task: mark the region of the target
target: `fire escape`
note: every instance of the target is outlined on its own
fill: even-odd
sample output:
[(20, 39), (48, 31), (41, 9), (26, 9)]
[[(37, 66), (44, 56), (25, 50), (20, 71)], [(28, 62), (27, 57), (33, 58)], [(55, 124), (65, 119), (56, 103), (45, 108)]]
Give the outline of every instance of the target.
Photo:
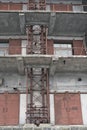
[[(49, 123), (49, 72), (48, 68), (44, 67), (37, 66), (35, 67), (31, 66), (33, 67), (27, 67), (27, 92), (26, 90), (27, 96), (27, 104), (26, 119), (26, 123), (33, 123), (39, 125), (37, 124), (44, 123)], [(27, 37), (28, 41), (27, 50), (27, 54), (31, 54), (38, 55), (36, 54), (44, 55), (46, 54), (47, 34), (47, 29), (46, 25), (29, 25), (27, 28)], [(37, 10), (37, 9), (41, 10), (45, 10), (46, 6), (46, 4), (45, 0), (40, 0), (37, 2), (34, 1), (36, 0), (29, 0), (28, 5), (28, 9), (31, 10)]]

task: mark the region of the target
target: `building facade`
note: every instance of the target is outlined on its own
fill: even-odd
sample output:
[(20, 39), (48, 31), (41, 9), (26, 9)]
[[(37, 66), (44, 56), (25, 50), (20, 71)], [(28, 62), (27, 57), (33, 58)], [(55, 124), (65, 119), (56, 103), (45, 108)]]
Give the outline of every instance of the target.
[[(29, 127), (34, 124), (39, 125), (44, 124), (48, 124), (53, 127), (58, 126), (67, 126), (72, 125), (76, 126), (78, 125), (82, 126), (81, 129), (87, 129), (83, 127), (87, 125), (87, 61), (87, 4), (86, 0), (28, 0), (0, 0), (0, 126), (23, 126), (27, 124), (24, 128)], [(77, 128), (69, 128), (72, 129), (78, 129)]]

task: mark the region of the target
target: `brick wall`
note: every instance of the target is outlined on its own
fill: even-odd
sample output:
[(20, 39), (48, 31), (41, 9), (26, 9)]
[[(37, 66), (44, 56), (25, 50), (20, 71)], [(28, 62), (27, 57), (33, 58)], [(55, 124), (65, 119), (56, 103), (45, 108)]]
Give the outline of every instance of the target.
[(81, 104), (80, 99), (80, 95), (79, 93), (75, 94), (66, 93), (64, 94), (55, 94), (55, 124), (58, 125), (56, 124), (61, 125), (81, 125), (83, 124), (82, 117)]
[[(8, 3), (4, 3), (0, 2), (0, 10), (22, 10), (22, 8), (23, 4), (21, 3), (14, 3), (10, 2)], [(51, 4), (50, 6), (51, 10), (56, 11), (72, 11), (72, 5), (71, 4), (65, 5), (67, 4)]]
[(0, 10), (8, 10), (8, 4), (6, 3), (1, 3), (0, 1)]
[(59, 4), (51, 4), (51, 10), (56, 11), (72, 11), (72, 5)]
[(21, 3), (19, 4), (16, 3), (12, 4), (14, 3), (9, 3), (9, 9), (12, 10), (22, 10), (22, 4)]
[(86, 55), (86, 53), (84, 47), (83, 40), (73, 40), (73, 51), (74, 55)]
[(19, 39), (15, 40), (11, 39), (9, 41), (9, 54), (13, 55), (16, 54), (21, 54), (21, 40)]
[(48, 39), (50, 40), (47, 40), (47, 54), (51, 54), (50, 55), (54, 54), (54, 50), (53, 45), (54, 43), (52, 39)]
[(22, 4), (20, 3), (10, 3), (12, 2), (8, 3), (1, 3), (0, 1), (0, 10), (22, 10)]

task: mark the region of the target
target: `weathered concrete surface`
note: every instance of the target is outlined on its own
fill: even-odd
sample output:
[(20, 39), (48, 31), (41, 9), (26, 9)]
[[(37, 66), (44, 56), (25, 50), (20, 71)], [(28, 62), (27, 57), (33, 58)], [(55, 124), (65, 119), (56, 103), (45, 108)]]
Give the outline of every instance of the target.
[[(65, 0), (67, 1), (63, 0), (46, 0), (46, 3), (56, 3), (54, 4), (62, 2), (61, 3), (63, 2), (64, 3), (69, 3), (72, 4), (70, 3), (75, 4), (81, 4), (82, 2), (82, 0)], [(5, 3), (9, 2), (20, 3), (20, 2), (25, 3), (29, 2), (27, 1), (29, 0), (0, 0), (0, 2), (7, 2)], [(36, 1), (37, 1), (38, 0), (36, 0)]]
[(30, 124), (26, 124), (28, 125), (16, 126), (0, 126), (0, 130), (87, 130), (87, 126), (82, 125), (84, 126), (73, 126), (75, 125), (71, 126), (54, 126), (56, 125), (53, 126), (49, 124), (50, 125), (44, 124), (41, 125), (41, 123), (39, 127), (35, 126), (37, 125)]
[(71, 72), (69, 71), (74, 72), (87, 72), (87, 57), (85, 56), (79, 56), (65, 57), (57, 57), (59, 56), (55, 57), (55, 55), (52, 62), (51, 61), (51, 66), (50, 70), (51, 74), (53, 74), (59, 72)]
[(3, 83), (4, 84), (0, 85), (0, 93), (2, 93), (6, 91), (12, 92), (12, 93), (16, 92), (14, 88), (18, 88), (16, 89), (19, 90), (21, 92), (26, 92), (26, 76), (22, 76), (16, 73), (9, 73), (11, 72), (8, 73), (4, 72), (6, 73), (1, 73), (0, 71), (0, 80), (3, 79)]
[(69, 126), (54, 126), (56, 125), (52, 126), (49, 124), (50, 125), (44, 124), (43, 124), (41, 125), (38, 127), (37, 127), (34, 125), (24, 125), (23, 130), (29, 130), (29, 128), (33, 128), (35, 130), (43, 130), (41, 129), (50, 130), (87, 130), (87, 126), (73, 126), (75, 125), (71, 126), (67, 125)]
[[(51, 77), (50, 78), (50, 91), (53, 92), (63, 92), (67, 91), (72, 92), (79, 92), (77, 91), (83, 92), (87, 92), (87, 73), (75, 72), (68, 72), (70, 73), (64, 72), (59, 73), (61, 72), (57, 73), (53, 76)], [(78, 80), (81, 79), (81, 81)]]
[(23, 130), (23, 126), (0, 126), (0, 130)]
[(1, 56), (0, 59), (0, 72), (13, 72), (21, 74), (24, 74), (24, 69), (27, 67), (39, 67), (44, 68), (42, 67), (49, 68), (50, 70), (50, 75), (53, 75), (58, 72), (58, 73), (61, 72), (87, 72), (87, 56), (79, 56), (65, 57), (61, 57), (49, 55), (31, 55), (23, 56), (19, 55), (16, 55), (12, 56)]
[(19, 35), (26, 35), (26, 26), (33, 25), (46, 25), (48, 28), (48, 36), (80, 36), (84, 36), (87, 31), (87, 13), (85, 12), (78, 13), (72, 12), (57, 12), (35, 11), (30, 11), (24, 12), (22, 11), (18, 12), (10, 11), (6, 12), (1, 11), (0, 14), (0, 36)]
[(37, 129), (37, 130), (41, 129), (42, 130), (43, 129), (48, 130), (52, 129), (50, 130), (87, 130), (87, 126), (73, 126), (75, 125), (71, 126), (54, 126), (56, 125), (53, 126), (49, 124), (50, 125), (44, 124), (40, 125), (39, 127), (37, 127), (34, 125), (26, 125), (28, 126), (24, 125), (23, 128), (23, 130), (28, 130), (26, 128), (28, 128), (28, 129), (29, 130), (29, 128), (33, 128), (35, 129), (33, 130)]
[(56, 19), (54, 27), (52, 32), (51, 33), (49, 28), (49, 35), (55, 36), (56, 35), (63, 35), (63, 36), (68, 34), (68, 36), (72, 35), (75, 36), (78, 35), (76, 36), (84, 35), (84, 33), (86, 30), (84, 29), (87, 29), (87, 23), (86, 22), (87, 18), (87, 14), (83, 13), (85, 14), (77, 13), (73, 14), (75, 13), (56, 13)]
[(14, 56), (1, 56), (0, 59), (0, 72), (12, 72), (17, 73), (24, 74), (24, 69), (27, 67), (32, 67), (30, 66), (35, 67), (39, 67), (37, 66), (41, 67), (44, 67), (49, 68), (50, 62), (51, 64), (51, 58), (52, 60), (51, 56), (45, 55), (30, 55), (24, 56), (18, 55), (20, 56), (16, 55)]
[(58, 35), (62, 36), (61, 35), (65, 36), (69, 35), (68, 36), (74, 35), (72, 36), (80, 36), (84, 35), (85, 31), (86, 33), (87, 27), (87, 13), (78, 13), (68, 12), (70, 13), (66, 12), (55, 12), (57, 13), (49, 12), (25, 12), (25, 21), (27, 25), (40, 24), (46, 24), (48, 27), (48, 35), (55, 36), (60, 36)]
[(39, 25), (37, 24), (42, 25), (47, 25), (48, 27), (50, 17), (50, 13), (48, 12), (42, 11), (44, 12), (36, 11), (38, 12), (32, 11), (28, 12), (24, 12), (25, 17), (25, 21), (26, 25), (36, 25), (34, 24)]
[(14, 12), (13, 13), (9, 13), (3, 12), (5, 13), (1, 12), (0, 13), (0, 35), (7, 35), (5, 34), (10, 35), (20, 34), (21, 32), (20, 27), (19, 14)]
[[(83, 93), (87, 92), (87, 73), (73, 72), (69, 73), (61, 72), (62, 73), (57, 73), (53, 76), (49, 76), (49, 80), (50, 82), (49, 84), (50, 92), (63, 92), (67, 91), (72, 92), (76, 92), (80, 91), (81, 92), (85, 92)], [(26, 92), (26, 77), (25, 75), (21, 75), (17, 73), (9, 72), (8, 73), (4, 72), (0, 72), (0, 80), (3, 79), (4, 79), (3, 85), (0, 85), (0, 93), (3, 93), (4, 91), (15, 92), (14, 88), (16, 88), (21, 92)], [(81, 79), (81, 81), (77, 81), (79, 80), (80, 77)]]

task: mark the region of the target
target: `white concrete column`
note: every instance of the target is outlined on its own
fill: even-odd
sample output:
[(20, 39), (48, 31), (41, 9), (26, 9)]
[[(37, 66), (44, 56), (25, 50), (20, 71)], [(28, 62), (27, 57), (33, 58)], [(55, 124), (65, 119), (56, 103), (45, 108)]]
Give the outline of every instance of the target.
[(54, 94), (50, 94), (50, 122), (51, 124), (55, 124), (55, 119), (54, 106)]
[(22, 51), (22, 55), (25, 56), (26, 54), (26, 50), (27, 40), (22, 40), (22, 45), (21, 43)]
[(81, 94), (81, 105), (82, 111), (83, 123), (85, 125), (87, 125), (87, 94)]
[(25, 122), (26, 116), (26, 94), (20, 94), (20, 109), (19, 122), (21, 124), (25, 124), (26, 120)]

